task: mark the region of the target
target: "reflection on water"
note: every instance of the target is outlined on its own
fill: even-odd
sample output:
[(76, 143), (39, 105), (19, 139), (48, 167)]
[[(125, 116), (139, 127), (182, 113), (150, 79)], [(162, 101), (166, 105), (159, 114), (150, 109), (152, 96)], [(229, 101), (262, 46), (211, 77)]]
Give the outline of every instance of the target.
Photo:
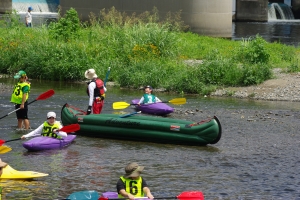
[(233, 22), (232, 31), (232, 39), (235, 40), (247, 39), (251, 36), (254, 37), (258, 34), (263, 37), (266, 41), (271, 42), (277, 42), (282, 43), (288, 45), (299, 46), (300, 38), (299, 34), (300, 30), (300, 20), (275, 20), (277, 21), (261, 22)]
[[(1, 181), (0, 186), (4, 187), (4, 195), (9, 199), (19, 200), (44, 199), (62, 199), (74, 192), (86, 190), (95, 190), (99, 192), (115, 191), (117, 179), (124, 174), (124, 168), (130, 161), (136, 161), (145, 166), (144, 175), (155, 197), (165, 197), (176, 196), (185, 191), (199, 190), (203, 192), (206, 200), (237, 199), (258, 199), (262, 200), (277, 199), (281, 200), (294, 199), (300, 196), (298, 188), (300, 183), (299, 164), (298, 160), (300, 135), (298, 133), (300, 128), (298, 112), (300, 107), (299, 103), (271, 102), (224, 98), (208, 98), (193, 96), (185, 96), (188, 102), (183, 105), (172, 105), (177, 110), (201, 110), (197, 115), (173, 114), (169, 116), (198, 121), (209, 115), (217, 115), (222, 125), (223, 135), (220, 141), (216, 144), (203, 147), (116, 140), (89, 137), (77, 136), (76, 141), (66, 148), (58, 150), (35, 152), (29, 152), (21, 146), (22, 141), (15, 141), (8, 144), (13, 148), (11, 152), (1, 155), (1, 159), (11, 165), (14, 169), (22, 171), (31, 170), (49, 174), (49, 176), (28, 181)], [(83, 109), (87, 108), (88, 98), (85, 92), (86, 84), (32, 80), (32, 89), (30, 95), (30, 101), (40, 94), (51, 88), (55, 90), (55, 95), (47, 100), (37, 101), (30, 105), (29, 112), (31, 126), (37, 128), (45, 119), (46, 113), (50, 110), (57, 112), (58, 119), (60, 119), (60, 111), (62, 106), (67, 103)], [(141, 96), (144, 91), (131, 91), (108, 87), (106, 102), (103, 112), (108, 113), (117, 112), (112, 109), (112, 103), (118, 101), (129, 102), (133, 99)], [(15, 130), (17, 124), (14, 113), (0, 120), (0, 139), (6, 140), (18, 138), (24, 133)], [(11, 91), (0, 94), (0, 117), (11, 111), (14, 107), (9, 103)], [(266, 113), (275, 113), (268, 119), (260, 119), (258, 115), (256, 121), (247, 121), (247, 115), (254, 116), (257, 110)], [(157, 93), (162, 100), (168, 100), (179, 97), (178, 95)], [(0, 81), (13, 85), (13, 79), (0, 79)], [(129, 107), (119, 112), (134, 112), (133, 108)]]

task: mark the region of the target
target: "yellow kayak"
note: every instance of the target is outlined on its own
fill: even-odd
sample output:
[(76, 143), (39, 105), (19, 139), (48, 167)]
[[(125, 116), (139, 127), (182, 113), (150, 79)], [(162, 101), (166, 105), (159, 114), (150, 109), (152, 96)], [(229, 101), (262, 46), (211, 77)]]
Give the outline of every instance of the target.
[(3, 172), (0, 178), (3, 179), (30, 179), (42, 177), (50, 175), (48, 174), (32, 171), (18, 171), (14, 169), (8, 165), (7, 166), (3, 168)]

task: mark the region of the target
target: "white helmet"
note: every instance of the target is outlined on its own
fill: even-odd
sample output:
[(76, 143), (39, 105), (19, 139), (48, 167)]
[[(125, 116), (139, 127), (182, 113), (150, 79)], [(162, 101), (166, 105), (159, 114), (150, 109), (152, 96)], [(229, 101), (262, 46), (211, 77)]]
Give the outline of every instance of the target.
[(47, 119), (52, 117), (55, 118), (56, 118), (56, 116), (55, 112), (48, 112), (47, 115)]

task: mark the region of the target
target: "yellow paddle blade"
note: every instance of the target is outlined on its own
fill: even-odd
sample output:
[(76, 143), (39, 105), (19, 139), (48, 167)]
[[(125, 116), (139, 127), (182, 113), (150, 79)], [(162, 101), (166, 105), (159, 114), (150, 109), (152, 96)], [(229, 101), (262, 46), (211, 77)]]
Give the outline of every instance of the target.
[(113, 105), (113, 109), (124, 109), (128, 107), (129, 106), (131, 105), (125, 102), (114, 102)]
[(169, 102), (176, 105), (185, 104), (186, 102), (186, 98), (176, 98), (169, 101)]
[(0, 154), (4, 154), (12, 150), (9, 146), (2, 145), (4, 146), (0, 146)]

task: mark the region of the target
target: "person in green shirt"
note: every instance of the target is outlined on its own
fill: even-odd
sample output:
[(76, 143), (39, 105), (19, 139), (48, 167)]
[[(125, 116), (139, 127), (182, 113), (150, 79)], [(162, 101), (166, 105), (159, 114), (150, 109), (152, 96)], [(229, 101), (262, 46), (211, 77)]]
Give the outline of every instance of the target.
[(144, 89), (145, 93), (144, 94), (138, 103), (138, 105), (145, 104), (160, 102), (162, 101), (159, 98), (152, 94), (153, 89), (152, 87), (148, 85), (149, 86), (145, 86)]
[(18, 122), (18, 129), (22, 129), (22, 125), (24, 121), (24, 127), (27, 131), (29, 129), (29, 125), (28, 112), (28, 102), (27, 102), (30, 90), (30, 83), (26, 80), (28, 79), (27, 75), (25, 71), (21, 70), (14, 77), (15, 79), (19, 79), (18, 83), (14, 86), (14, 89), (11, 98), (11, 102), (15, 104), (15, 109), (17, 109), (16, 114)]

